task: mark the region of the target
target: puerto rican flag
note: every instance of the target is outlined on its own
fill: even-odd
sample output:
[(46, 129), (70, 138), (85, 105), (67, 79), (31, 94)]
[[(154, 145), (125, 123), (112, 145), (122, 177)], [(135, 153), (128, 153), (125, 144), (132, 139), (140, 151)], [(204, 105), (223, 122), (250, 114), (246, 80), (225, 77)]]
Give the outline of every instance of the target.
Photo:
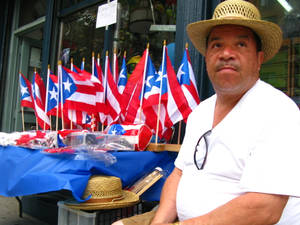
[(34, 106), (32, 98), (31, 84), (30, 81), (28, 81), (22, 73), (19, 73), (20, 91), (20, 103), (22, 107), (26, 107), (33, 108), (34, 110)]
[[(96, 93), (96, 106), (98, 114), (99, 120), (102, 123), (104, 123), (106, 119), (105, 110), (105, 94), (104, 87), (105, 83), (104, 82), (105, 80), (103, 76), (104, 76), (100, 65), (100, 55), (99, 57), (98, 55), (97, 60), (93, 59), (93, 74), (99, 81), (99, 85), (101, 86)], [(102, 88), (102, 92), (101, 90)]]
[(161, 120), (165, 119), (165, 127), (169, 128), (178, 122), (182, 120), (186, 120), (188, 116), (192, 111), (188, 104), (180, 85), (178, 81), (174, 70), (168, 55), (166, 46), (164, 44), (163, 51), (163, 57), (162, 63), (160, 67), (159, 74), (162, 80), (162, 90), (161, 88), (162, 101), (165, 107), (165, 112), (160, 113)]
[(144, 83), (144, 73), (146, 76), (146, 69), (148, 57), (148, 47), (144, 52), (142, 57), (129, 78), (122, 95), (122, 110), (121, 117), (122, 121), (125, 121), (129, 123), (135, 123), (139, 122), (144, 121), (144, 116), (141, 110), (141, 95)]
[(103, 74), (100, 66), (94, 58), (93, 59), (93, 65), (92, 76), (91, 80), (93, 83), (96, 89), (96, 98), (95, 96), (96, 104), (96, 112), (100, 113), (105, 111), (104, 96), (104, 89), (102, 81), (103, 81)]
[(200, 99), (199, 97), (197, 88), (194, 74), (190, 60), (189, 54), (188, 52), (188, 48), (186, 48), (184, 52), (182, 60), (179, 68), (177, 74), (177, 78), (179, 82), (185, 97), (188, 103), (191, 110), (192, 110), (200, 103)]
[[(153, 131), (155, 133), (159, 132), (158, 133), (159, 136), (162, 137), (162, 131), (164, 123), (161, 121), (159, 115), (158, 117), (159, 110), (158, 110), (160, 102), (160, 90), (161, 84), (160, 77), (156, 71), (151, 59), (148, 55), (146, 75), (145, 79), (144, 88), (143, 100), (142, 104), (143, 114), (144, 114), (146, 119), (145, 122)], [(162, 104), (160, 108), (164, 107), (163, 106)]]
[(135, 150), (145, 150), (151, 139), (152, 135), (152, 133), (149, 127), (148, 127), (144, 124), (111, 124), (113, 125), (109, 126), (107, 132), (108, 134), (117, 135), (132, 136), (136, 138), (132, 139), (131, 140), (131, 144), (134, 144)]
[(120, 94), (123, 94), (125, 87), (127, 83), (127, 72), (126, 61), (126, 57), (124, 56), (122, 61), (122, 65), (121, 70), (119, 75), (118, 84), (118, 89)]
[(41, 128), (50, 129), (50, 121), (46, 113), (45, 112), (45, 101), (46, 89), (44, 84), (40, 76), (37, 72), (34, 72), (34, 74), (32, 84), (32, 92), (34, 107), (36, 118), (37, 116), (38, 123)]
[(96, 107), (96, 103), (95, 99), (96, 93), (94, 85), (90, 80), (88, 74), (84, 74), (82, 73), (78, 74), (62, 66), (61, 68), (62, 80), (62, 93), (63, 105), (64, 109), (72, 109), (81, 111), (85, 111), (91, 113), (95, 112)]
[(160, 92), (161, 84), (160, 77), (157, 72), (154, 66), (150, 57), (148, 57), (147, 64), (147, 68), (145, 80), (144, 89), (144, 93), (143, 98), (144, 96), (143, 103), (143, 107), (144, 109), (151, 106), (160, 104), (159, 103)]
[(88, 115), (88, 113), (84, 111), (70, 110), (68, 110), (67, 113), (69, 122), (72, 122), (78, 128), (83, 128), (85, 129), (91, 127), (91, 123), (92, 119), (90, 115)]
[(105, 88), (106, 95), (105, 102), (106, 110), (105, 115), (106, 113), (106, 120), (104, 123), (105, 125), (109, 125), (113, 122), (119, 119), (119, 116), (121, 112), (121, 106), (119, 101), (121, 100), (121, 96), (118, 91), (117, 86), (115, 82), (111, 73), (109, 59), (108, 55), (106, 55), (105, 66), (105, 71), (106, 89)]
[(126, 109), (127, 110), (123, 109), (124, 119), (123, 121), (127, 123), (138, 124), (143, 123), (147, 125), (154, 133), (157, 129), (157, 122), (160, 136), (162, 129), (162, 124), (159, 120), (157, 112), (159, 101), (159, 93), (160, 84), (159, 77), (157, 73), (150, 57), (148, 53), (148, 49), (146, 49), (142, 57), (129, 79), (124, 91), (123, 98), (126, 102), (126, 96), (129, 100), (126, 105)]
[(52, 115), (56, 116), (57, 114), (57, 110), (59, 103), (59, 94), (58, 81), (58, 77), (49, 71), (48, 74), (48, 82), (46, 94), (47, 94), (46, 99), (46, 112), (48, 115)]

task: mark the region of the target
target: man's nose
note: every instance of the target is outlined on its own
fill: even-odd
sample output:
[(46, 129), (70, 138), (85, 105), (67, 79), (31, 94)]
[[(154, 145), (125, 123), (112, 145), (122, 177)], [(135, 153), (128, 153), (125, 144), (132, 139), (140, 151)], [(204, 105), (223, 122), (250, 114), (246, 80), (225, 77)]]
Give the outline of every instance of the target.
[(232, 47), (233, 46), (225, 46), (222, 50), (220, 54), (220, 58), (224, 60), (227, 60), (234, 59), (235, 55), (235, 51), (234, 50)]

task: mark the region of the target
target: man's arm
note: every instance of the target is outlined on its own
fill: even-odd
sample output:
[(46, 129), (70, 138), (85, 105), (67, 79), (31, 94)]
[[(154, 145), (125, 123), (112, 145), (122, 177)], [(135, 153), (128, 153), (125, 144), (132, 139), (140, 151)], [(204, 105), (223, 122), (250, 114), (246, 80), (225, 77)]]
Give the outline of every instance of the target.
[(151, 225), (163, 223), (169, 223), (174, 222), (177, 217), (176, 206), (176, 196), (178, 184), (180, 180), (182, 174), (181, 170), (175, 167), (174, 169), (167, 179), (163, 187), (160, 200), (160, 203), (155, 216), (151, 224)]
[(194, 218), (184, 221), (180, 222), (180, 225), (190, 225), (194, 224), (201, 225), (233, 225), (231, 224), (240, 225), (268, 225), (274, 224), (278, 222), (281, 216), (283, 210), (288, 200), (289, 196), (268, 194), (260, 193), (249, 192), (238, 197), (219, 207), (207, 214)]

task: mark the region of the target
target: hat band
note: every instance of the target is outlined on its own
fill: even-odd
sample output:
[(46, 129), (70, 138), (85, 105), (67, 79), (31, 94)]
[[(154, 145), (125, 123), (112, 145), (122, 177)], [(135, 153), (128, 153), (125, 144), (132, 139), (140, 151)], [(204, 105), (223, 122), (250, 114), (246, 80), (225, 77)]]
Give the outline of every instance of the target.
[(125, 197), (122, 195), (120, 195), (115, 197), (109, 198), (100, 198), (98, 199), (92, 198), (86, 201), (86, 203), (105, 203), (117, 201), (121, 200)]
[(240, 19), (244, 20), (242, 19), (250, 20), (254, 20), (240, 14), (231, 14), (233, 15), (228, 15), (220, 16), (216, 18), (213, 19), (215, 20), (230, 19), (235, 19), (242, 20)]

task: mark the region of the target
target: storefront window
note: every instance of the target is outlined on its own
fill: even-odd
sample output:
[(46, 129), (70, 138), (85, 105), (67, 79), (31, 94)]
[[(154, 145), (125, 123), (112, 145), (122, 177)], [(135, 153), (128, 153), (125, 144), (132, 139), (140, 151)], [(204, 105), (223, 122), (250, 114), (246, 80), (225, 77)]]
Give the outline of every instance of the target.
[(265, 19), (271, 21), (277, 24), (282, 28), (284, 40), (281, 48), (278, 54), (272, 59), (263, 65), (261, 71), (261, 79), (273, 85), (283, 91), (295, 101), (300, 107), (300, 35), (300, 2), (296, 0), (283, 1), (273, 0), (259, 0), (261, 1), (253, 1), (259, 9), (264, 20)]
[(153, 62), (157, 70), (161, 62), (163, 41), (166, 40), (170, 58), (174, 61), (174, 54), (176, 18), (176, 0), (162, 0), (158, 1), (148, 0), (120, 0), (121, 10), (120, 26), (118, 38), (118, 47), (121, 52), (127, 51), (127, 61), (133, 60), (141, 55), (146, 48), (148, 42), (150, 46), (149, 52)]
[(62, 42), (61, 55), (64, 65), (68, 67), (70, 66), (70, 59), (73, 58), (74, 64), (80, 67), (81, 62), (85, 57), (85, 68), (87, 71), (91, 71), (91, 61), (92, 53), (93, 51), (96, 55), (102, 51), (104, 44), (104, 38), (105, 28), (96, 28), (96, 19), (98, 6), (94, 6), (89, 8), (82, 10), (72, 15), (67, 16), (63, 21), (63, 29)]
[[(110, 57), (116, 48), (119, 60), (119, 69), (124, 51), (126, 51), (128, 66), (129, 75), (139, 60), (148, 43), (150, 47), (149, 53), (157, 70), (161, 62), (163, 41), (166, 40), (170, 58), (174, 62), (176, 18), (176, 0), (118, 0), (118, 10), (117, 23), (110, 26), (112, 32), (111, 39), (106, 41), (110, 42), (110, 46), (114, 46), (109, 51)], [(108, 1), (103, 1), (95, 6), (85, 9), (63, 19), (63, 31), (61, 47), (61, 55), (65, 65), (69, 66), (71, 56), (77, 66), (80, 64), (83, 57), (86, 59), (86, 70), (91, 71), (91, 57), (92, 52), (103, 54), (105, 33), (105, 28), (96, 28), (96, 21), (98, 6)], [(62, 1), (66, 4), (71, 1)]]
[(73, 6), (81, 2), (86, 1), (84, 0), (62, 0), (62, 8), (68, 8)]
[(26, 24), (30, 23), (43, 16), (45, 16), (46, 12), (46, 8), (47, 2), (46, 0), (22, 0), (20, 3), (20, 8), (19, 27), (20, 27)]

